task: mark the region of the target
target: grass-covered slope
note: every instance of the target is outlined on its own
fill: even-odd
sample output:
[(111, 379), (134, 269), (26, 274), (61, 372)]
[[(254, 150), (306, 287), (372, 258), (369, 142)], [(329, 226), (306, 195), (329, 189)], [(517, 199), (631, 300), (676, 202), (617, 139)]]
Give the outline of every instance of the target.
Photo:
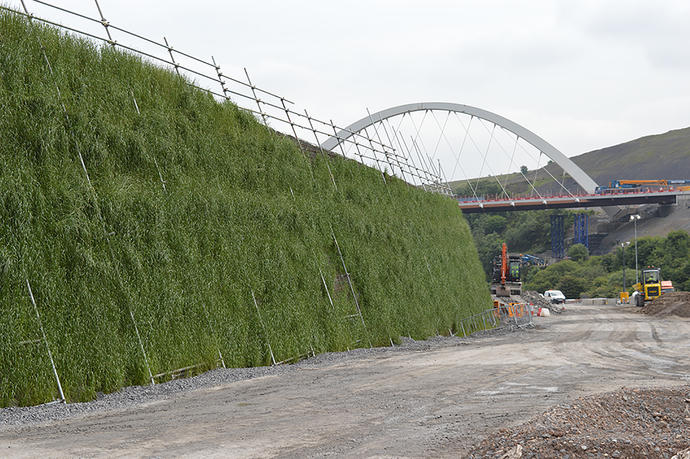
[[(690, 179), (690, 127), (647, 136), (620, 144), (588, 152), (570, 158), (599, 185), (605, 185), (617, 179)], [(562, 175), (562, 169), (552, 161), (550, 164), (530, 173), (539, 178), (535, 183), (536, 188), (544, 192), (563, 193), (562, 188), (553, 182), (546, 171), (560, 179)], [(510, 193), (530, 193), (530, 188), (520, 173), (515, 172), (497, 177)], [(480, 183), (480, 189), (487, 188), (489, 193), (495, 193), (496, 177), (484, 177)], [(450, 183), (451, 187), (463, 195), (471, 194), (464, 181), (455, 181)], [(566, 176), (564, 184), (570, 190), (576, 189), (576, 185), (572, 178)]]
[(612, 180), (619, 179), (690, 179), (690, 127), (667, 132), (662, 134), (647, 136), (617, 145), (604, 148), (586, 153), (572, 158), (574, 162), (589, 174), (598, 184), (606, 184)]
[[(292, 142), (273, 134), (231, 103), (219, 104), (206, 94), (190, 88), (181, 78), (127, 55), (71, 38), (3, 12), (0, 17), (0, 405), (41, 403), (56, 398), (57, 388), (40, 332), (26, 284), (29, 280), (67, 400), (84, 400), (129, 384), (147, 383), (149, 376), (133, 317), (153, 374), (199, 364), (198, 371), (216, 366), (220, 351), (228, 367), (270, 364), (269, 343), (277, 361), (317, 352), (388, 343), (400, 336), (424, 337), (453, 328), (459, 319), (489, 306), (489, 297), (468, 227), (453, 200), (423, 192), (390, 177), (386, 186), (377, 171), (343, 159), (329, 159), (339, 189), (332, 187), (323, 158), (307, 160)], [(352, 315), (357, 313), (331, 233), (331, 226), (339, 242), (357, 294), (367, 329)], [(40, 37), (54, 71), (51, 75), (40, 51)], [(322, 271), (334, 304), (329, 301), (318, 270)], [(258, 302), (259, 315), (252, 299), (252, 290)], [(134, 109), (133, 94), (142, 112)], [(91, 182), (81, 165), (80, 152)], [(63, 115), (61, 99), (70, 117)]]

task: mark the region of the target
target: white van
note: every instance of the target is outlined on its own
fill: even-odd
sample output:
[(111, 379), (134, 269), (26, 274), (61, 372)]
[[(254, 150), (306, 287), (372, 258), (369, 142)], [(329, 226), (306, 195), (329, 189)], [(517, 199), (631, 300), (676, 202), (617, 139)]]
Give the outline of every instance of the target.
[(561, 303), (565, 303), (566, 298), (563, 293), (559, 290), (548, 290), (544, 292), (544, 298), (553, 303), (557, 304)]

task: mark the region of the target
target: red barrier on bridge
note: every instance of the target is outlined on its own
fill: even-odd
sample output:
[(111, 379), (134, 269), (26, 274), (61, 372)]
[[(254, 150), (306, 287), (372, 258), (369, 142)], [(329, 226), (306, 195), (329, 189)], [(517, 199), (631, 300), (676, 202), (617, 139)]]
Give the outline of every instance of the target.
[(493, 211), (531, 210), (561, 208), (600, 207), (634, 204), (656, 203), (663, 204), (675, 204), (678, 195), (690, 195), (690, 191), (682, 190), (675, 190), (671, 187), (656, 190), (648, 190), (624, 191), (612, 193), (594, 194), (555, 195), (536, 197), (517, 197), (508, 199), (504, 197), (484, 198), (479, 200), (475, 199), (468, 200), (463, 197), (457, 198), (459, 207), (466, 213)]

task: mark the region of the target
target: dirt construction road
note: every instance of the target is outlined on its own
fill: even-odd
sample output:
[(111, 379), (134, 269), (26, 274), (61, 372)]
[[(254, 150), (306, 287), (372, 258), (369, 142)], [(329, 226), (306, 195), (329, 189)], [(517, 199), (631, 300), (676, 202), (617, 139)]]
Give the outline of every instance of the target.
[(581, 396), (621, 388), (681, 385), (690, 382), (690, 319), (648, 317), (619, 307), (572, 305), (564, 315), (537, 319), (536, 330), (461, 340), (450, 338), (428, 350), (383, 350), (352, 357), (316, 360), (282, 373), (177, 394), (167, 398), (122, 409), (69, 417), (45, 424), (11, 425), (0, 428), (0, 456), (185, 455), (246, 457), (280, 455), (296, 457), (334, 455), (365, 456), (457, 456), (467, 451), (467, 447), (502, 427), (517, 425), (549, 407)]

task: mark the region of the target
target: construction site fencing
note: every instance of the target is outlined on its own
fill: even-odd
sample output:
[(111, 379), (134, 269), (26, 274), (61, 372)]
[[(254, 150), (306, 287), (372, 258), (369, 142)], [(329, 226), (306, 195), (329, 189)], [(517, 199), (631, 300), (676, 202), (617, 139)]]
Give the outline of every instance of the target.
[(494, 306), (493, 313), (500, 320), (502, 325), (506, 325), (512, 327), (521, 327), (533, 325), (533, 316), (537, 314), (537, 311), (533, 305), (526, 303), (504, 303), (495, 301)]
[(494, 309), (488, 309), (481, 312), (464, 318), (459, 321), (454, 334), (451, 330), (450, 332), (452, 336), (460, 336), (465, 337), (470, 335), (475, 332), (483, 330), (492, 329), (500, 326), (500, 322), (494, 314)]
[(477, 331), (485, 330), (504, 327), (515, 328), (520, 328), (533, 325), (533, 321), (532, 317), (536, 312), (533, 306), (525, 303), (512, 303), (508, 304), (498, 303), (494, 307), (461, 319), (457, 325), (455, 333), (449, 329), (450, 335), (466, 337)]

